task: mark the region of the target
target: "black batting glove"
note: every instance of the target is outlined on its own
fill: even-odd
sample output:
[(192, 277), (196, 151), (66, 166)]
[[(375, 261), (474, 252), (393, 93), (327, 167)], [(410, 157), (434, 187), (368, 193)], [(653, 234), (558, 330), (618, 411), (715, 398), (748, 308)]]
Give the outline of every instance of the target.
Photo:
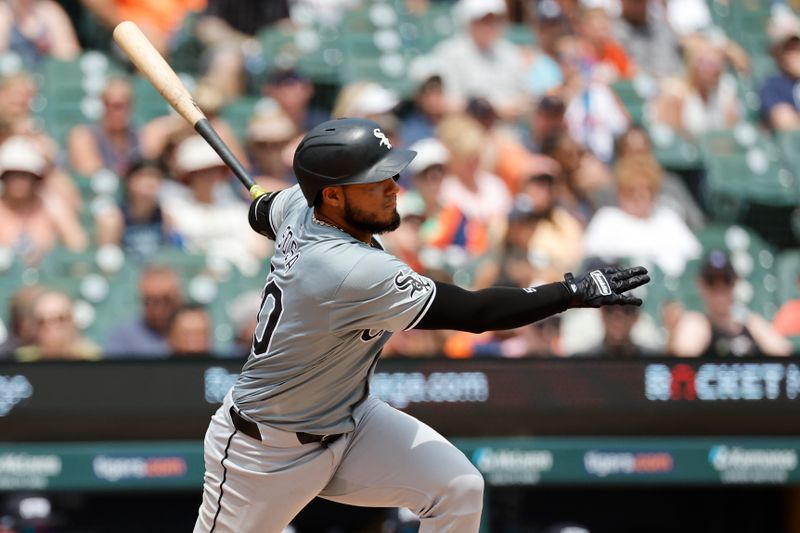
[(645, 284), (651, 281), (644, 267), (636, 267), (625, 269), (609, 267), (585, 273), (576, 279), (570, 272), (566, 274), (564, 283), (572, 296), (570, 303), (570, 308), (597, 308), (607, 305), (642, 305), (642, 299), (623, 293)]

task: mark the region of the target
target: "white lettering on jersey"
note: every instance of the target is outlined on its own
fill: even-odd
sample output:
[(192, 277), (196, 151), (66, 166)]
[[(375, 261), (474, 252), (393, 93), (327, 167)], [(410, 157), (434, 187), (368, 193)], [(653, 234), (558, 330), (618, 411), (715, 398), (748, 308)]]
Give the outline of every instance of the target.
[(292, 226), (288, 225), (278, 242), (276, 248), (283, 253), (286, 258), (285, 260), (286, 270), (288, 272), (299, 258), (299, 254), (298, 249), (299, 245), (294, 237)]
[(416, 272), (404, 272), (402, 271), (397, 273), (394, 279), (394, 283), (398, 290), (403, 291), (410, 290), (411, 292), (410, 297), (413, 298), (416, 292), (421, 291), (428, 292), (432, 286), (428, 281), (423, 279)]
[(387, 137), (378, 127), (373, 130), (373, 135), (380, 140), (379, 147), (384, 145), (389, 149), (393, 148)]

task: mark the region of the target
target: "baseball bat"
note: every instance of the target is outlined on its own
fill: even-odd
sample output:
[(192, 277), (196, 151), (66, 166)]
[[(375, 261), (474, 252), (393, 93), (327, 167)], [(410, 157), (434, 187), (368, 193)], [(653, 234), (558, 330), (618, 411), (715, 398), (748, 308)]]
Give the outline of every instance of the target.
[(210, 145), (255, 199), (267, 192), (256, 184), (195, 103), (188, 90), (180, 80), (175, 72), (133, 21), (123, 21), (116, 26), (113, 32), (113, 37), (115, 41), (138, 69), (158, 91), (168, 104), (184, 118)]

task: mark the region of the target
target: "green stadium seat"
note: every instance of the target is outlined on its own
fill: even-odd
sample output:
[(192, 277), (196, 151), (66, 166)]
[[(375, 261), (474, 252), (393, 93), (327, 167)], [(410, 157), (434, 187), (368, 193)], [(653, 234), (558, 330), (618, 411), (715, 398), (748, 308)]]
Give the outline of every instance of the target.
[(507, 40), (519, 46), (535, 47), (537, 43), (536, 35), (532, 29), (526, 24), (509, 24), (504, 35)]
[(662, 124), (649, 124), (645, 125), (652, 142), (654, 155), (661, 165), (666, 169), (678, 172), (696, 171), (703, 169), (703, 163), (696, 145), (677, 133), (667, 126)]
[(632, 80), (616, 80), (611, 87), (622, 103), (630, 116), (633, 123), (639, 125), (643, 124), (644, 118), (645, 98), (640, 93), (638, 88)]
[(131, 78), (134, 94), (133, 122), (140, 127), (153, 119), (170, 113), (171, 109), (155, 88), (151, 85), (147, 79), (140, 75), (136, 75)]
[(246, 140), (248, 124), (254, 113), (255, 107), (259, 99), (258, 97), (248, 96), (244, 96), (225, 105), (221, 112), (221, 117), (228, 122), (240, 142), (244, 142)]
[(704, 191), (707, 208), (718, 221), (731, 223), (745, 220), (754, 207), (763, 206), (767, 209), (796, 206), (800, 201), (800, 189), (797, 185), (795, 176), (785, 168), (777, 145), (753, 126), (743, 125), (731, 131), (708, 132), (700, 137), (700, 149), (707, 172)]
[(800, 299), (800, 286), (798, 286), (798, 276), (800, 276), (800, 249), (793, 249), (781, 252), (777, 258), (776, 271), (779, 286), (778, 293), (780, 303), (793, 299)]

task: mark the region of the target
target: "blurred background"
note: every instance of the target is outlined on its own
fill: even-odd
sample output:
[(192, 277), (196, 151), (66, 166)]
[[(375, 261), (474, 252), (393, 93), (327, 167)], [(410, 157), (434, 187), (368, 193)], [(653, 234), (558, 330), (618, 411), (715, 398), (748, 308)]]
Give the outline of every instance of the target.
[[(8, 0), (0, 1), (0, 532), (190, 532), (201, 500), (202, 434), (248, 354), (273, 244), (248, 229), (248, 195), (208, 147), (133, 68), (110, 38), (119, 21), (135, 20), (174, 67), (220, 134), (266, 190), (293, 186), (292, 151), (308, 129), (331, 117), (367, 117), (379, 123), (392, 144), (419, 152), (401, 179), (401, 228), (384, 238), (387, 248), (420, 273), (468, 288), (535, 285), (598, 266), (645, 264), (654, 281), (640, 290), (644, 307), (573, 310), (518, 330), (482, 333), (411, 331), (393, 335), (371, 385), (374, 393), (434, 426), (464, 451), (488, 481), (482, 532), (800, 532), (800, 110), (800, 2), (789, 0)], [(416, 518), (405, 510), (350, 508), (319, 500), (312, 503), (288, 529), (296, 533), (416, 532)]]

